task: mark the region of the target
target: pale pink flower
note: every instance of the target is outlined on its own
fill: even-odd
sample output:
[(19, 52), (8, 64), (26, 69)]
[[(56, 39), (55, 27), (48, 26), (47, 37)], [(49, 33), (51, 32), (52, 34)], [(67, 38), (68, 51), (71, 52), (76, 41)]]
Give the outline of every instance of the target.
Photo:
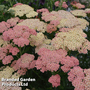
[(72, 81), (72, 84), (75, 88), (75, 90), (85, 90), (84, 87), (84, 83), (82, 79), (83, 78), (77, 77), (76, 79)]
[(4, 32), (3, 35), (3, 39), (6, 41), (10, 41), (10, 40), (15, 38), (15, 37), (14, 33), (12, 29), (8, 29), (10, 30)]
[(50, 11), (46, 8), (41, 8), (43, 9), (38, 9), (37, 11), (38, 13), (43, 12), (41, 13), (48, 12)]
[(30, 64), (28, 68), (29, 69), (31, 69), (35, 67), (36, 61), (37, 60), (33, 60)]
[(22, 35), (23, 38), (27, 38), (28, 39), (30, 35), (30, 33), (28, 32), (24, 32)]
[(64, 3), (63, 1), (62, 6), (63, 8), (67, 8), (68, 6), (65, 1)]
[(17, 47), (13, 47), (9, 49), (9, 52), (13, 54), (11, 55), (18, 55), (16, 54), (20, 51), (19, 50)]
[(88, 69), (84, 69), (84, 75), (85, 73), (84, 82), (85, 90), (89, 90), (90, 88), (90, 68)]
[(49, 79), (48, 82), (50, 82), (54, 88), (55, 87), (60, 86), (60, 79), (61, 79), (59, 75), (57, 74), (56, 75), (52, 75)]
[(73, 1), (69, 4), (74, 5), (79, 2)]
[(27, 69), (23, 68), (20, 69), (16, 72), (21, 75), (25, 75), (27, 71)]
[(0, 23), (0, 33), (4, 33), (3, 32), (8, 30), (10, 28), (10, 24), (6, 23), (8, 22), (3, 21), (1, 22)]
[(11, 67), (12, 67), (16, 64), (17, 60), (14, 60), (10, 66)]
[(55, 63), (50, 63), (52, 64), (48, 63), (47, 63), (46, 67), (49, 71), (54, 72), (52, 71), (57, 71), (60, 65)]
[(79, 60), (76, 58), (72, 56), (71, 57), (67, 56), (68, 57), (63, 58), (62, 57), (61, 64), (65, 66), (61, 66), (61, 68), (64, 72), (68, 72), (72, 66), (73, 67), (79, 65)]
[(69, 28), (60, 28), (59, 31), (63, 32), (67, 32), (71, 29)]
[(8, 64), (9, 62), (10, 64), (13, 59), (12, 55), (7, 55), (9, 56), (5, 56), (5, 57), (2, 61), (4, 65)]
[(15, 7), (18, 5), (24, 5), (22, 3), (18, 3), (12, 6)]
[(49, 24), (51, 24), (56, 26), (61, 23), (57, 20), (53, 20), (49, 22), (51, 23)]
[(80, 4), (82, 3), (73, 2), (70, 4), (77, 8), (82, 9), (80, 8), (85, 8), (85, 5)]
[[(19, 70), (18, 73), (24, 73), (22, 72), (23, 70), (22, 69), (25, 69), (26, 70), (26, 69), (30, 69), (35, 67), (35, 63), (36, 63), (36, 61), (34, 61), (34, 55), (29, 54), (25, 53), (19, 59), (12, 62), (11, 66), (14, 68), (15, 71)], [(23, 68), (21, 69), (21, 68)], [(21, 70), (20, 70), (21, 69)]]
[(70, 67), (66, 67), (65, 65), (63, 66), (61, 66), (62, 71), (64, 72), (68, 72), (71, 68)]
[(58, 7), (60, 2), (58, 1), (57, 1), (53, 4), (57, 7)]
[(9, 23), (11, 27), (15, 26), (17, 23), (17, 21), (18, 23), (20, 19), (17, 17), (13, 18), (7, 20), (8, 25)]
[(21, 60), (21, 64), (20, 62), (19, 67), (24, 68), (29, 68), (29, 66), (34, 59), (34, 55), (28, 54), (26, 53), (22, 55), (20, 59)]
[(26, 38), (21, 37), (19, 38), (13, 39), (14, 44), (18, 45), (20, 48), (20, 46), (23, 47), (25, 45), (29, 45), (29, 40)]
[[(39, 68), (41, 72), (44, 72), (48, 70), (54, 72), (52, 71), (57, 71), (59, 69), (60, 65), (59, 64), (62, 59), (63, 56), (64, 58), (66, 54), (67, 53), (62, 50), (52, 51), (48, 49), (44, 48), (40, 48), (42, 49), (39, 49), (38, 54), (40, 55), (37, 60), (36, 62), (36, 66), (35, 66), (38, 70)], [(65, 54), (64, 55), (64, 53), (65, 53)]]
[[(68, 80), (72, 82), (74, 80), (78, 77), (80, 77), (82, 80), (84, 77), (84, 73), (82, 68), (78, 66), (74, 66), (76, 67), (73, 67), (73, 70), (72, 68), (68, 74), (69, 76), (68, 75)], [(72, 79), (71, 80), (71, 78), (72, 78)]]

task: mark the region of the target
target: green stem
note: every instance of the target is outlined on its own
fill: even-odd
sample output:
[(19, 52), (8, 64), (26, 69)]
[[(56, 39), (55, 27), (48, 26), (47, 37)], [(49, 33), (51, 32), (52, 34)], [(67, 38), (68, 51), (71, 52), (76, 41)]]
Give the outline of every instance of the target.
[(62, 70), (60, 69), (56, 72), (58, 73)]
[(11, 0), (9, 0), (10, 5), (12, 8), (13, 5)]
[(24, 47), (22, 53), (23, 54), (26, 46), (24, 44)]
[(69, 57), (71, 53), (71, 49), (69, 52)]
[(21, 45), (19, 49), (20, 51), (20, 57), (22, 54), (21, 49)]
[(74, 56), (77, 57), (77, 55), (80, 53), (78, 53)]
[(42, 81), (43, 79), (37, 74), (39, 73), (35, 72), (32, 68), (32, 70)]

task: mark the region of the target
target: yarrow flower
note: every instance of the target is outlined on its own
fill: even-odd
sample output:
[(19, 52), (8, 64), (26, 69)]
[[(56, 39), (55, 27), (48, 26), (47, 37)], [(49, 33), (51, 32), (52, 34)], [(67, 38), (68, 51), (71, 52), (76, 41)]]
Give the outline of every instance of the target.
[(58, 7), (60, 2), (58, 1), (57, 1), (53, 4), (57, 7)]
[(72, 4), (70, 5), (72, 5), (77, 8), (82, 9), (80, 8), (85, 8), (85, 5), (83, 5), (80, 3), (74, 1), (70, 3)]
[(15, 25), (21, 20), (17, 17), (13, 18), (9, 19), (8, 18), (7, 23), (10, 24), (11, 27), (15, 26)]
[(28, 68), (29, 69), (34, 68), (35, 67), (35, 63), (36, 63), (34, 60), (34, 55), (29, 54), (25, 53), (22, 55), (21, 56), (19, 59), (12, 62), (11, 67), (13, 67), (16, 72), (17, 70), (17, 74), (18, 73), (21, 75), (25, 75), (25, 74)]
[(54, 88), (55, 87), (60, 86), (60, 79), (61, 79), (59, 75), (57, 74), (56, 75), (52, 75), (49, 79), (48, 82), (50, 82)]
[(9, 56), (5, 56), (5, 57), (2, 61), (5, 66), (6, 64), (11, 63), (12, 60), (14, 59), (12, 55), (7, 55)]
[(45, 32), (46, 30), (47, 24), (43, 22), (38, 19), (27, 19), (17, 25), (22, 26), (22, 25), (27, 26), (31, 29), (35, 29), (37, 31), (41, 32)]
[(19, 50), (17, 47), (13, 47), (9, 49), (9, 52), (13, 53), (11, 54), (14, 55), (18, 55), (16, 54), (20, 51)]
[(24, 4), (18, 4), (20, 5), (15, 5), (15, 6), (8, 9), (9, 13), (10, 11), (14, 11), (15, 16), (20, 16), (20, 17), (26, 14), (26, 16), (27, 18), (34, 17), (38, 15), (38, 13), (34, 11), (34, 9), (28, 5)]
[(43, 33), (37, 33), (37, 35), (32, 35), (29, 37), (30, 45), (32, 46), (36, 45), (34, 46), (39, 46), (40, 45), (44, 42), (45, 38)]
[(62, 6), (63, 8), (67, 8), (68, 6), (65, 1), (64, 3), (63, 1)]
[(79, 65), (79, 60), (72, 56), (70, 57), (68, 56), (64, 58), (61, 60), (61, 64), (64, 66), (61, 66), (61, 68), (64, 72), (68, 72), (71, 68), (72, 67)]
[[(25, 45), (29, 45), (29, 40), (28, 39), (31, 34), (36, 35), (37, 34), (35, 30), (33, 29), (29, 29), (29, 27), (25, 26), (16, 26), (14, 27), (12, 28), (14, 29), (9, 29), (9, 30), (4, 32), (3, 34), (3, 38), (6, 42), (7, 41), (13, 40), (14, 43), (20, 47), (20, 46), (23, 47)], [(18, 31), (19, 31), (19, 32), (18, 33)]]
[(75, 88), (75, 90), (84, 90), (84, 84), (83, 80), (84, 78), (84, 74), (83, 69), (78, 66), (74, 67), (73, 70), (72, 68), (68, 74), (69, 75), (68, 78), (69, 81), (73, 83), (72, 84)]
[(86, 17), (87, 16), (84, 10), (72, 10), (74, 11), (69, 11), (75, 16), (79, 16)]
[[(87, 40), (84, 38), (86, 36), (85, 33), (83, 33), (82, 29), (77, 28), (77, 29), (71, 30), (67, 32), (60, 32), (58, 34), (56, 34), (56, 37), (53, 38), (51, 43), (55, 47), (55, 49), (57, 49), (57, 50), (61, 48), (68, 51), (68, 50), (72, 50), (75, 51), (75, 50), (78, 50), (78, 52), (81, 47), (83, 47), (83, 43), (85, 43)], [(87, 45), (87, 48), (90, 49), (88, 48), (89, 46)], [(78, 32), (80, 32), (78, 33)], [(78, 30), (79, 30), (79, 31)]]
[[(13, 79), (13, 78), (18, 79), (20, 77), (20, 74), (17, 73), (14, 73), (14, 69), (8, 66), (7, 66), (0, 71), (0, 90), (9, 90), (10, 89), (10, 90), (16, 90), (17, 89), (17, 90), (21, 90), (21, 87), (18, 86), (16, 87), (16, 86), (14, 86), (12, 87), (12, 86), (7, 87), (7, 85), (2, 85), (3, 82), (1, 80), (2, 80), (2, 78), (5, 78), (5, 79)], [(19, 82), (18, 81), (9, 81), (10, 82), (4, 81), (5, 84), (12, 83), (12, 84), (18, 83), (19, 84), (23, 83), (19, 81)], [(13, 73), (14, 73), (14, 74)]]
[(3, 21), (1, 22), (0, 23), (0, 33), (4, 33), (3, 32), (8, 30), (10, 28), (10, 24), (6, 23), (8, 22)]
[(39, 68), (41, 72), (44, 72), (48, 70), (52, 72), (55, 71), (57, 71), (59, 69), (60, 65), (59, 64), (61, 59), (62, 61), (62, 57), (65, 57), (67, 55), (66, 51), (62, 50), (61, 49), (56, 51), (52, 51), (50, 50), (45, 48), (41, 48), (38, 53), (40, 55), (37, 60), (36, 62), (36, 66), (35, 66), (38, 70)]

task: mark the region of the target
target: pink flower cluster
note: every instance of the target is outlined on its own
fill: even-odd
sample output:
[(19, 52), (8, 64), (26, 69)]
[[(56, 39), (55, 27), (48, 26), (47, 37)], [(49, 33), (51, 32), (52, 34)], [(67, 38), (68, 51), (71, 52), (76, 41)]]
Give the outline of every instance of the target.
[(51, 24), (48, 24), (47, 27), (47, 31), (48, 33), (52, 33), (52, 32), (57, 30), (56, 26)]
[(73, 7), (79, 8), (77, 9), (85, 8), (85, 5), (82, 5), (82, 4), (75, 1), (71, 2), (71, 5), (75, 6)]
[(27, 69), (31, 69), (35, 67), (35, 63), (36, 61), (34, 59), (34, 55), (29, 54), (25, 53), (17, 60), (14, 60), (11, 65), (11, 67), (13, 67), (16, 72), (17, 70), (17, 73), (21, 74), (19, 75), (24, 75), (26, 73)]
[(37, 34), (35, 30), (33, 29), (29, 29), (29, 27), (27, 26), (16, 26), (14, 27), (12, 28), (14, 29), (9, 29), (9, 30), (4, 32), (3, 34), (3, 38), (6, 42), (7, 41), (13, 40), (14, 43), (20, 47), (20, 46), (23, 47), (25, 45), (29, 45), (29, 40), (28, 39), (31, 34), (36, 35)]
[(41, 48), (38, 53), (40, 55), (37, 60), (36, 63), (36, 67), (38, 70), (39, 68), (41, 72), (44, 72), (48, 70), (52, 72), (55, 71), (57, 71), (59, 69), (60, 65), (59, 64), (62, 59), (63, 56), (64, 58), (67, 54), (66, 51), (61, 49), (56, 51), (52, 51), (48, 49), (44, 48)]
[(11, 47), (9, 50), (10, 53), (12, 53), (12, 55), (17, 55), (17, 54), (19, 51), (20, 50), (16, 47)]
[(73, 90), (85, 90), (84, 87), (84, 82), (83, 81), (84, 77), (84, 73), (82, 68), (78, 66), (74, 67), (73, 70), (72, 68), (68, 74), (69, 75), (68, 78), (69, 81), (73, 83), (71, 84), (76, 88)]
[(22, 3), (18, 3), (12, 6), (15, 7), (19, 5), (24, 5)]
[(64, 8), (68, 8), (68, 6), (65, 1), (64, 3), (63, 1), (62, 6)]
[[(12, 47), (10, 44), (4, 47), (1, 47), (0, 50), (0, 60), (2, 60), (2, 63), (5, 65), (9, 63), (12, 63), (10, 62), (14, 59), (13, 56), (12, 57), (13, 53), (15, 56), (19, 51), (19, 49), (15, 47)], [(7, 55), (11, 52), (12, 54), (12, 55)]]
[(48, 14), (49, 10), (47, 8), (44, 8), (37, 10), (38, 13), (43, 12), (41, 13), (47, 12)]
[(60, 85), (60, 79), (61, 79), (59, 75), (57, 73), (56, 75), (52, 75), (49, 79), (49, 80), (47, 81), (51, 83), (53, 87), (56, 87)]
[(47, 31), (48, 33), (52, 33), (52, 32), (57, 30), (57, 26), (60, 22), (57, 20), (53, 20), (49, 22), (51, 23), (47, 25)]
[(84, 75), (85, 73), (84, 82), (85, 90), (89, 90), (90, 88), (90, 68), (88, 69), (84, 69)]
[(6, 55), (2, 61), (4, 65), (10, 63), (12, 63), (10, 62), (14, 59), (12, 55), (8, 55), (7, 57)]
[[(67, 2), (63, 2), (62, 5), (63, 8), (67, 8), (69, 6), (65, 3)], [(57, 7), (59, 7), (60, 1), (57, 1), (53, 4)]]
[(4, 33), (3, 32), (8, 30), (10, 28), (10, 24), (6, 23), (8, 22), (3, 21), (1, 22), (0, 23), (0, 33)]
[(9, 30), (7, 29), (11, 29), (9, 28), (12, 27), (16, 25), (18, 23), (23, 21), (23, 19), (21, 19), (21, 20), (17, 17), (9, 19), (8, 18), (7, 22), (4, 21), (0, 22), (0, 33), (4, 33), (2, 32)]
[(53, 4), (57, 7), (58, 7), (60, 2), (58, 1), (57, 1)]
[(79, 65), (79, 60), (76, 58), (72, 56), (71, 57), (67, 56), (64, 58), (62, 58), (61, 63), (63, 66), (61, 66), (61, 68), (64, 72), (68, 72), (71, 68), (72, 67)]
[(41, 48), (38, 53), (40, 56), (37, 60), (36, 63), (36, 67), (38, 70), (39, 68), (41, 72), (44, 72), (48, 70), (52, 72), (55, 71), (57, 71), (58, 70), (60, 66), (59, 63), (60, 63), (64, 66), (61, 66), (61, 68), (64, 72), (68, 72), (71, 68), (72, 67), (79, 65), (79, 60), (72, 56), (73, 57), (66, 56), (67, 54), (65, 50), (60, 49), (55, 51), (51, 51), (45, 48)]
[(8, 18), (7, 23), (10, 24), (11, 27), (15, 26), (15, 25), (21, 20), (17, 17), (13, 18), (9, 19)]

